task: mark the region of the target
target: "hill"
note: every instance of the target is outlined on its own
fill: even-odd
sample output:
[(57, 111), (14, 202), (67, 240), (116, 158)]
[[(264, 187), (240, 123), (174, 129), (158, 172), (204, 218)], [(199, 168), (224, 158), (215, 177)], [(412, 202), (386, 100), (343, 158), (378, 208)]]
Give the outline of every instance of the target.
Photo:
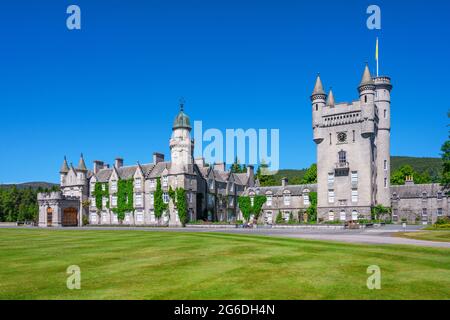
[(40, 188), (45, 189), (50, 189), (55, 186), (57, 186), (57, 184), (46, 182), (25, 182), (27, 183), (11, 184), (0, 184), (0, 188), (10, 188), (16, 185), (17, 189), (29, 189), (27, 188), (36, 189)]
[[(391, 156), (391, 172), (395, 171), (404, 165), (409, 165), (416, 171), (420, 173), (428, 172), (433, 182), (437, 182), (440, 178), (442, 173), (442, 158), (423, 158), (417, 157), (395, 156)], [(299, 184), (302, 178), (306, 171), (306, 169), (285, 169), (280, 171), (274, 176), (278, 185), (281, 185), (281, 179), (286, 176), (289, 180), (289, 184)]]

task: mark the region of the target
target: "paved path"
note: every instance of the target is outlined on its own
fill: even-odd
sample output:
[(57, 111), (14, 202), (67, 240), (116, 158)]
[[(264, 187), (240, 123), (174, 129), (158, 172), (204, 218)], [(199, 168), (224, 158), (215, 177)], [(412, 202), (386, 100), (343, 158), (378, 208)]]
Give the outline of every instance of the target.
[[(441, 242), (410, 239), (392, 236), (394, 233), (405, 231), (399, 226), (386, 226), (378, 229), (356, 230), (324, 230), (274, 229), (246, 229), (206, 228), (164, 228), (130, 227), (95, 227), (73, 228), (56, 228), (51, 230), (123, 230), (155, 231), (162, 232), (217, 232), (235, 234), (243, 234), (293, 238), (317, 240), (342, 242), (380, 245), (384, 244), (403, 245), (410, 245), (431, 247), (450, 248), (450, 242)], [(418, 226), (408, 226), (406, 232), (419, 231), (422, 227)], [(0, 227), (0, 228), (12, 228), (10, 227)], [(32, 228), (30, 227), (21, 227), (24, 228)]]

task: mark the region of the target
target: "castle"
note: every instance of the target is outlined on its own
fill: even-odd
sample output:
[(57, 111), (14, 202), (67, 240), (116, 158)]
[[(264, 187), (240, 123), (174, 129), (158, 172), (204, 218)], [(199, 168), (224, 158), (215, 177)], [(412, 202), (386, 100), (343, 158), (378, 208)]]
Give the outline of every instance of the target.
[[(112, 225), (122, 223), (128, 225), (157, 225), (182, 226), (175, 203), (169, 197), (169, 189), (183, 188), (186, 193), (187, 210), (190, 221), (202, 220), (230, 222), (242, 219), (237, 200), (239, 196), (265, 195), (267, 200), (263, 207), (259, 222), (269, 225), (275, 224), (276, 216), (281, 213), (284, 220), (293, 218), (303, 221), (303, 214), (310, 205), (310, 192), (317, 192), (317, 218), (319, 222), (330, 221), (356, 221), (360, 219), (371, 219), (371, 209), (377, 205), (392, 208), (392, 219), (395, 223), (404, 221), (427, 224), (435, 222), (439, 217), (449, 215), (449, 199), (440, 184), (417, 185), (410, 179), (402, 186), (390, 186), (390, 155), (391, 81), (389, 77), (372, 77), (367, 64), (358, 88), (359, 99), (350, 103), (336, 103), (331, 89), (326, 95), (320, 76), (318, 76), (311, 96), (313, 137), (317, 147), (317, 184), (305, 185), (289, 185), (287, 179), (283, 179), (281, 187), (261, 187), (255, 178), (253, 166), (247, 166), (247, 173), (234, 173), (227, 171), (224, 163), (208, 166), (203, 159), (193, 159), (194, 142), (191, 138), (190, 119), (184, 112), (182, 103), (172, 127), (172, 134), (169, 144), (172, 161), (165, 161), (164, 154), (154, 153), (152, 163), (125, 166), (122, 158), (117, 158), (112, 168), (102, 161), (94, 161), (92, 170), (88, 170), (82, 154), (77, 167), (68, 164), (65, 157), (60, 172), (61, 192), (43, 193), (38, 195), (40, 227), (57, 226), (82, 226), (83, 218), (91, 225)], [(126, 212), (122, 222), (114, 211), (118, 204), (118, 185), (120, 180), (133, 180), (133, 210)], [(167, 207), (161, 217), (155, 216), (155, 193), (159, 181), (162, 189), (162, 198)], [(95, 192), (96, 185), (101, 185), (103, 193), (101, 208), (97, 207)]]

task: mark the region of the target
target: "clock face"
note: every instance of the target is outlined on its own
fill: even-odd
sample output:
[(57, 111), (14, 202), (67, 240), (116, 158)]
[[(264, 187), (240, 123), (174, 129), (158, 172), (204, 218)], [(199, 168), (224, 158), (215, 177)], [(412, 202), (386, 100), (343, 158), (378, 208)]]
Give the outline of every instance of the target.
[(339, 134), (338, 132), (337, 138), (340, 143), (343, 143), (347, 141), (347, 134), (344, 132), (340, 132)]

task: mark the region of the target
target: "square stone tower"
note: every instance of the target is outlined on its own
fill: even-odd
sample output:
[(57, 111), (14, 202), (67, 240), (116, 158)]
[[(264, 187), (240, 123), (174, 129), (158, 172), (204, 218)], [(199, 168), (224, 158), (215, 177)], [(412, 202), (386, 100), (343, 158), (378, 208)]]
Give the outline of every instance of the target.
[(388, 77), (380, 77), (372, 78), (367, 64), (359, 88), (359, 100), (349, 103), (336, 103), (332, 90), (326, 95), (319, 75), (317, 78), (314, 90), (311, 96), (314, 140), (317, 146), (318, 212), (318, 219), (326, 221), (352, 221), (362, 218), (370, 219), (371, 213), (371, 208), (379, 204), (390, 208), (390, 93), (392, 86)]

